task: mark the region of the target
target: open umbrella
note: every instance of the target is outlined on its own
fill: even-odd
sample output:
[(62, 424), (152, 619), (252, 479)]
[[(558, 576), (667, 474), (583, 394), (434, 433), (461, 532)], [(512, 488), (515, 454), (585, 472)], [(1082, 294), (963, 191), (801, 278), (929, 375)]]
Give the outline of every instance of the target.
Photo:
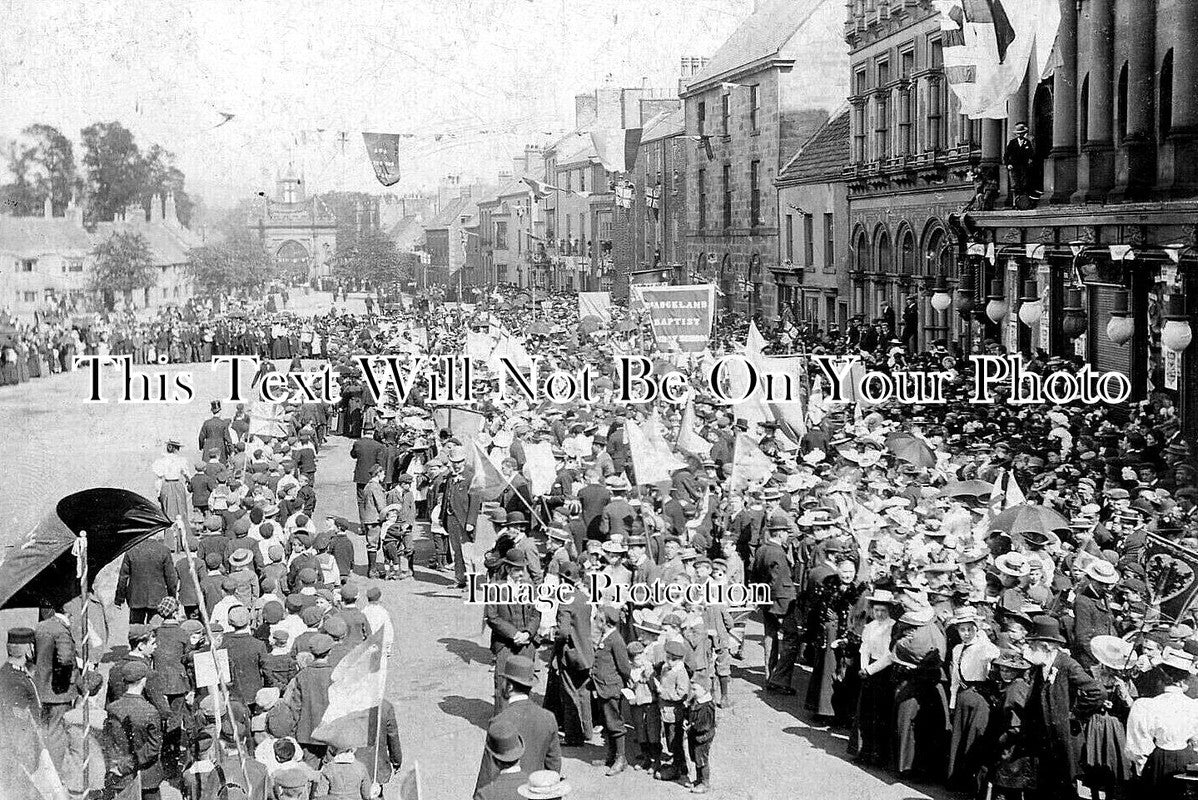
[(1050, 507), (1025, 503), (1009, 507), (993, 518), (989, 529), (1002, 531), (1015, 536), (1030, 532), (1042, 534), (1050, 539), (1055, 537), (1054, 531), (1067, 531), (1070, 527), (1069, 521)]
[(987, 481), (973, 480), (956, 481), (948, 483), (943, 489), (943, 493), (946, 497), (968, 499), (989, 498), (995, 486)]
[(896, 432), (888, 436), (885, 441), (886, 448), (898, 458), (914, 465), (927, 468), (934, 467), (937, 462), (935, 455), (929, 446), (923, 441), (908, 433)]
[(0, 609), (37, 607), (44, 601), (59, 607), (81, 595), (76, 556), (73, 552), (81, 530), (87, 533), (88, 583), (92, 584), (100, 570), (142, 540), (173, 523), (161, 513), (159, 505), (133, 492), (111, 488), (95, 488), (69, 495), (58, 502), (53, 513), (46, 517), (21, 543), (10, 548), (0, 565)]

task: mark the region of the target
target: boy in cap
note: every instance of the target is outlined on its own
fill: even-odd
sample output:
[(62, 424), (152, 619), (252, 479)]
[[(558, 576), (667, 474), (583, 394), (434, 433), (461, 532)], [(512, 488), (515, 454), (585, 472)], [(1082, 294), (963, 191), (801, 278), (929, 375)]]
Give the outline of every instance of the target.
[(666, 659), (659, 669), (656, 685), (665, 748), (660, 769), (655, 778), (664, 781), (673, 781), (683, 774), (685, 767), (683, 748), (685, 712), (684, 703), (690, 692), (690, 678), (685, 665), (688, 647), (679, 639), (666, 639), (664, 646)]
[(331, 738), (327, 746), (331, 757), (321, 768), (316, 796), (330, 800), (368, 800), (381, 796), (381, 787), (372, 781), (366, 767), (357, 759), (353, 742), (345, 736)]
[(328, 655), (333, 646), (333, 639), (324, 633), (317, 633), (309, 640), (308, 649), (314, 659), (298, 672), (288, 691), (288, 705), (296, 720), (295, 737), (304, 750), (306, 762), (312, 766), (319, 765), (327, 749), (327, 743), (315, 739), (313, 734), (324, 713), (333, 668), (328, 662)]
[(712, 696), (703, 682), (696, 681), (691, 684), (691, 690), (686, 718), (687, 742), (690, 758), (696, 769), (696, 780), (691, 789), (691, 793), (702, 794), (710, 791), (710, 753), (716, 726), (716, 712)]
[(144, 660), (135, 659), (121, 666), (122, 692), (108, 704), (101, 742), (104, 760), (108, 767), (102, 797), (122, 796), (140, 783), (143, 798), (158, 796), (159, 787), (164, 777), (160, 759), (162, 743), (162, 719), (158, 711), (143, 695), (150, 669)]

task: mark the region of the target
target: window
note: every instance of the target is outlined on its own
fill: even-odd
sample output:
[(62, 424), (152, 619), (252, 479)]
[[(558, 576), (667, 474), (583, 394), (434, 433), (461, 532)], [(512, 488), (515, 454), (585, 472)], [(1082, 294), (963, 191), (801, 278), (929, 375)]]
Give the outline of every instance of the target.
[(756, 227), (761, 224), (760, 161), (752, 161), (750, 165), (750, 221), (751, 227)]
[(722, 208), (723, 228), (730, 228), (732, 225), (732, 196), (733, 194), (731, 176), (731, 165), (724, 165), (722, 176), (723, 204)]
[(934, 69), (943, 69), (943, 43), (940, 37), (936, 36), (929, 39), (929, 66)]
[(824, 244), (824, 269), (831, 270), (835, 268), (835, 240), (834, 215), (826, 212), (823, 216)]
[(1117, 107), (1116, 114), (1117, 120), (1116, 141), (1121, 142), (1126, 139), (1128, 131), (1128, 63), (1124, 62), (1120, 71), (1117, 87)]
[(914, 47), (912, 44), (910, 48), (904, 51), (900, 55), (900, 77), (903, 79), (909, 79), (914, 71), (915, 56), (914, 51)]
[(866, 161), (866, 111), (864, 101), (856, 101), (854, 108), (854, 117), (853, 160), (856, 162), (862, 162)]
[(787, 214), (785, 220), (785, 259), (789, 262), (793, 263), (794, 253), (794, 239), (793, 214)]
[(890, 66), (888, 58), (881, 58), (876, 62), (877, 80), (876, 84), (880, 89), (890, 83)]
[(573, 172), (569, 170), (564, 172), (565, 182), (564, 189), (568, 191), (572, 190), (572, 178)]
[(730, 129), (729, 125), (730, 115), (730, 91), (726, 91), (721, 97), (721, 131), (724, 136), (730, 135)]
[(707, 207), (706, 182), (706, 170), (700, 169), (697, 173), (698, 207), (698, 228), (701, 230), (706, 228), (706, 211)]
[(1158, 128), (1159, 134), (1158, 141), (1164, 141), (1171, 133), (1172, 117), (1173, 81), (1173, 52), (1171, 48), (1166, 54), (1162, 62), (1159, 80), (1159, 98), (1158, 102), (1159, 118)]
[(815, 261), (814, 252), (814, 232), (813, 215), (808, 213), (803, 213), (804, 260), (804, 263), (807, 268), (814, 268)]
[(879, 93), (875, 99), (876, 119), (875, 142), (875, 153), (876, 159), (889, 158), (889, 96), (885, 93)]
[(866, 92), (868, 88), (867, 74), (865, 68), (863, 67), (856, 71), (854, 78), (854, 93), (858, 96), (863, 96)]
[(23, 298), (25, 302), (37, 302), (37, 293), (34, 291), (24, 291), (23, 294)]
[(572, 239), (572, 218), (568, 215), (566, 215), (565, 242), (565, 250), (569, 250)]
[(1083, 80), (1079, 100), (1078, 120), (1079, 140), (1084, 143), (1088, 141), (1088, 123), (1089, 92), (1088, 73)]
[(494, 245), (496, 249), (507, 249), (507, 244), (506, 240), (507, 232), (507, 222), (495, 222)]
[(16, 263), (16, 271), (22, 273), (30, 273), (36, 271), (36, 267), (37, 259), (18, 259)]
[(162, 290), (162, 295), (163, 299), (165, 299), (169, 298), (169, 290), (167, 287), (163, 287)]
[(586, 169), (584, 168), (579, 170), (579, 191), (586, 191)]
[(904, 86), (899, 93), (899, 150), (901, 155), (909, 155), (914, 152), (913, 119), (914, 93), (909, 86)]
[(705, 102), (700, 101), (697, 106), (697, 131), (700, 136), (705, 135), (705, 128), (706, 106)]
[(77, 273), (82, 272), (84, 268), (84, 262), (82, 258), (67, 258), (64, 263), (64, 271), (68, 272)]
[(926, 119), (927, 125), (927, 147), (934, 150), (941, 149), (945, 146), (944, 127), (944, 117), (946, 81), (942, 78), (934, 76), (928, 80), (928, 110)]
[(749, 89), (750, 119), (750, 129), (756, 131), (758, 128), (759, 122), (760, 100), (759, 86), (753, 84)]

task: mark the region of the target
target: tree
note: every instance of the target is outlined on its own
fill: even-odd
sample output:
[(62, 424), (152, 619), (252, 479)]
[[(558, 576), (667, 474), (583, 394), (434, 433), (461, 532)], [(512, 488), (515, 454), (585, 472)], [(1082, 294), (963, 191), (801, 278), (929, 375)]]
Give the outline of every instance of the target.
[(405, 262), (393, 241), (377, 230), (369, 230), (359, 235), (355, 241), (347, 247), (342, 247), (340, 240), (334, 259), (334, 271), (348, 279), (386, 285), (410, 279), (412, 274), (411, 264)]
[(274, 277), (274, 268), (268, 253), (250, 237), (243, 236), (235, 240), (227, 239), (218, 243), (194, 248), (188, 252), (188, 265), (195, 284), (201, 293), (215, 297), (222, 296), (238, 291), (255, 291), (266, 285)]
[(148, 205), (156, 196), (174, 194), (178, 219), (185, 226), (190, 226), (193, 206), (193, 202), (184, 188), (185, 175), (174, 164), (174, 155), (155, 143), (146, 152), (142, 160), (143, 182), (141, 198), (143, 205)]
[(94, 123), (82, 131), (84, 153), (83, 162), (86, 169), (89, 200), (87, 211), (90, 221), (109, 221), (132, 204), (141, 203), (144, 194), (144, 160), (132, 134), (118, 122)]
[(133, 292), (146, 289), (156, 283), (157, 273), (148, 243), (139, 232), (116, 232), (97, 245), (92, 252), (95, 265), (92, 277), (93, 290), (100, 291), (109, 310), (115, 309), (115, 299), (118, 292), (122, 294), (127, 304), (132, 304)]
[(2, 188), (10, 213), (20, 216), (42, 215), (45, 198), (50, 198), (55, 215), (62, 215), (79, 185), (72, 142), (55, 127), (38, 123), (28, 126), (22, 131), (20, 139), (9, 143), (7, 156), (9, 169), (14, 180)]

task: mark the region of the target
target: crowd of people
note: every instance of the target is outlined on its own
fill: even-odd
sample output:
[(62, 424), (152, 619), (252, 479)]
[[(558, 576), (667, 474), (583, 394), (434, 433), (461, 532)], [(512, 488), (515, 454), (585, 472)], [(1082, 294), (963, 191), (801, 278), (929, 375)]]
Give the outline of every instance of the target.
[[(950, 372), (948, 402), (937, 406), (833, 404), (815, 369), (805, 376), (803, 421), (752, 417), (705, 394), (702, 370), (713, 356), (743, 349), (747, 324), (718, 323), (708, 352), (693, 358), (652, 351), (651, 358), (691, 373), (696, 394), (685, 407), (612, 401), (611, 354), (646, 347), (644, 334), (625, 325), (582, 326), (574, 298), (553, 295), (534, 308), (507, 290), (477, 306), (421, 304), (362, 315), (330, 314), (297, 325), (322, 331), (321, 348), (278, 355), (326, 358), (336, 366), (343, 390), (335, 403), (294, 407), (280, 436), (255, 439), (245, 410), (205, 422), (200, 464), (169, 454), (156, 466), (167, 516), (192, 520), (180, 543), (149, 543), (159, 561), (191, 537), (202, 591), (186, 597), (183, 570), (171, 567), (161, 597), (134, 595), (133, 553), (124, 601), (145, 641), (159, 641), (163, 624), (189, 627), (189, 648), (207, 646), (188, 620), (204, 606), (224, 638), (257, 640), (254, 649), (293, 658), (300, 673), (284, 681), (233, 663), (230, 690), (245, 706), (251, 733), (319, 771), (354, 762), (304, 731), (300, 687), (374, 624), (357, 602), (353, 541), (364, 542), (367, 580), (408, 580), (426, 570), (449, 571), (465, 598), (486, 587), (570, 584), (572, 603), (486, 603), (481, 611), (494, 657), (494, 705), (474, 797), (559, 797), (568, 792), (561, 752), (603, 742), (608, 776), (633, 770), (704, 793), (721, 783), (712, 755), (721, 721), (755, 676), (756, 646), (746, 646), (746, 623), (760, 618), (766, 675), (758, 687), (817, 726), (848, 734), (846, 756), (909, 781), (938, 782), (975, 796), (1153, 796), (1184, 797), (1198, 756), (1198, 622), (1186, 602), (1198, 565), (1198, 470), (1168, 392), (1125, 407), (981, 405), (968, 402), (969, 365), (946, 342), (913, 355), (900, 339), (863, 349), (861, 330), (812, 332), (788, 325), (769, 333), (770, 351), (863, 355), (874, 369), (928, 366)], [(513, 339), (543, 358), (540, 373), (591, 366), (602, 399), (556, 406), (493, 393), (455, 421), (425, 401), (426, 388), (374, 398), (356, 355), (461, 353), (468, 331)], [(351, 437), (359, 518), (316, 525), (315, 454), (328, 435)], [(769, 603), (755, 608), (705, 600), (701, 591), (667, 603), (588, 596), (598, 585), (769, 586)], [(667, 443), (676, 462), (667, 480), (644, 484), (637, 443), (647, 431)], [(186, 689), (160, 712), (166, 730), (181, 730), (172, 702), (202, 720), (205, 711)], [(1028, 354), (1029, 370), (1076, 370), (1076, 360)], [(171, 754), (166, 780), (200, 762)], [(203, 738), (219, 756), (222, 730)], [(433, 542), (428, 553), (417, 535), (427, 526)], [(55, 663), (33, 646), (34, 663)], [(18, 630), (10, 661), (28, 633)], [(292, 713), (293, 727), (270, 723)]]

